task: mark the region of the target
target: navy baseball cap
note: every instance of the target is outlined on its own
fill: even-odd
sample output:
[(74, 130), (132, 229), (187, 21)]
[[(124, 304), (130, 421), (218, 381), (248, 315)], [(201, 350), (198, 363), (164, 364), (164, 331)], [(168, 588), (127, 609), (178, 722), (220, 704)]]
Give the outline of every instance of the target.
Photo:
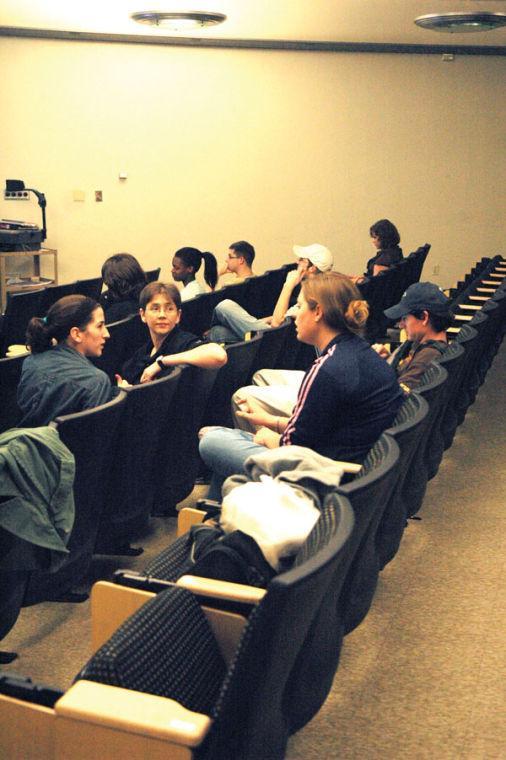
[(410, 285), (404, 293), (399, 303), (385, 310), (384, 313), (389, 319), (400, 319), (409, 314), (417, 311), (426, 310), (434, 315), (445, 316), (448, 314), (450, 301), (440, 288), (435, 284), (428, 282), (420, 282)]

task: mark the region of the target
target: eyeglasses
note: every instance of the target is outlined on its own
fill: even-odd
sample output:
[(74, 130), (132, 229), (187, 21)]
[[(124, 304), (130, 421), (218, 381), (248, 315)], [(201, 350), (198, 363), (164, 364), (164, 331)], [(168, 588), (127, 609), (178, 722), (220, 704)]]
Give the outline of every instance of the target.
[(235, 259), (239, 258), (239, 256), (228, 254), (227, 253), (227, 258), (230, 259)]

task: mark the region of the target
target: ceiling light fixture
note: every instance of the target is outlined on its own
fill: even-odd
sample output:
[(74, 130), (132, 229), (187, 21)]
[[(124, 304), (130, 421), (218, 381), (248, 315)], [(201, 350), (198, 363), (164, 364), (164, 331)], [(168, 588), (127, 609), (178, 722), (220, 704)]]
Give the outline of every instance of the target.
[(415, 19), (415, 24), (427, 30), (451, 33), (462, 33), (483, 32), (493, 30), (501, 27), (506, 26), (506, 14), (502, 13), (478, 12), (471, 12), (467, 13), (459, 12), (449, 12), (447, 13), (423, 15)]
[(179, 31), (190, 30), (220, 24), (226, 20), (226, 15), (219, 13), (202, 11), (180, 12), (170, 12), (145, 11), (132, 13), (130, 17), (135, 21), (142, 24), (152, 26), (168, 28), (174, 31)]

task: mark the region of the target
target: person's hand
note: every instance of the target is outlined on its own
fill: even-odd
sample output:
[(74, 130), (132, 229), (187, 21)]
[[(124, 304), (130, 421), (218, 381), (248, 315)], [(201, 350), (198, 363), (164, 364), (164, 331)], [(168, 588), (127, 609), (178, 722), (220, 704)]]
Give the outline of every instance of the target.
[(115, 378), (117, 386), (121, 388), (126, 388), (131, 387), (131, 385), (126, 379), (122, 378), (119, 374), (115, 374)]
[(370, 347), (373, 348), (382, 358), (386, 359), (390, 356), (390, 352), (386, 346), (382, 344), (374, 344)]
[(264, 410), (260, 403), (255, 399), (251, 397), (245, 398), (237, 398), (236, 401), (240, 405), (240, 409), (236, 413), (237, 416), (246, 420), (253, 425), (260, 427), (263, 426), (269, 426), (276, 421), (275, 417)]
[(359, 284), (363, 282), (366, 278), (362, 275), (352, 275), (354, 276), (350, 276), (350, 278), (354, 284)]
[(258, 430), (253, 439), (254, 443), (265, 446), (270, 449), (279, 447), (280, 443), (280, 435), (269, 429), (264, 427), (263, 427)]
[(293, 290), (302, 280), (305, 273), (305, 269), (299, 269), (291, 270), (287, 275), (285, 279), (285, 285)]
[(155, 362), (154, 362), (145, 369), (142, 374), (140, 381), (140, 383), (145, 383), (154, 380), (159, 373), (160, 369), (159, 365)]

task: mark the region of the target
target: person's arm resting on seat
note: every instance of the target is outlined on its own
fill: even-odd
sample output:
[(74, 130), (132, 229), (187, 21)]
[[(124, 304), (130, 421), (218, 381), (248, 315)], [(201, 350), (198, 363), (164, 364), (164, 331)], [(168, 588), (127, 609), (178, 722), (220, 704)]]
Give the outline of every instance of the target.
[(209, 343), (176, 354), (166, 355), (160, 357), (146, 368), (141, 377), (141, 383), (148, 382), (154, 379), (163, 368), (175, 367), (182, 364), (186, 364), (208, 369), (218, 368), (227, 363), (227, 356), (226, 352), (222, 347), (215, 343)]

